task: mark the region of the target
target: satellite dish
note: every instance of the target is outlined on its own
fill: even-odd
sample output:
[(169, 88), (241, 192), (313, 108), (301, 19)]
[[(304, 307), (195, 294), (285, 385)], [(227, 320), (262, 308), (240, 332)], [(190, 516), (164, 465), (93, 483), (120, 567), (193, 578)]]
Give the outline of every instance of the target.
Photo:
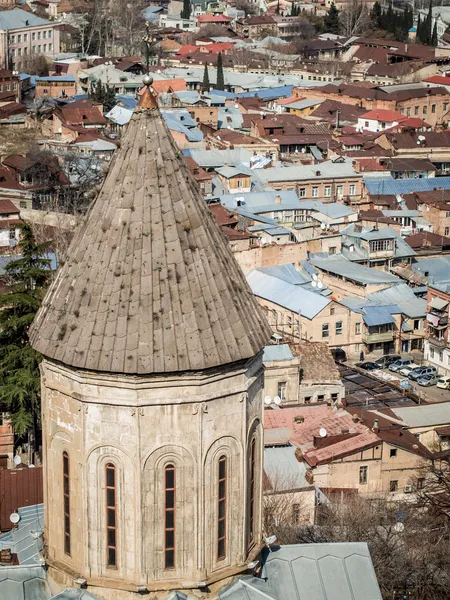
[(326, 226), (325, 223), (321, 223), (320, 228), (323, 230), (325, 230)]
[(15, 455), (13, 461), (16, 466), (20, 465), (22, 462), (22, 460), (19, 454)]
[(313, 274), (312, 277), (313, 280), (316, 281), (318, 280), (318, 278), (317, 274)]
[(319, 433), (320, 437), (325, 438), (327, 435), (327, 431), (324, 427), (320, 428)]
[(16, 524), (20, 521), (20, 516), (17, 512), (13, 512), (10, 516), (9, 518), (11, 522), (11, 523)]
[(276, 405), (280, 405), (281, 403), (281, 398), (279, 396), (275, 396), (273, 401)]
[(313, 286), (311, 287), (315, 287), (313, 288), (317, 287), (318, 283), (317, 285), (317, 281), (313, 281), (311, 285)]
[(266, 395), (268, 396), (265, 396), (264, 401), (266, 405), (270, 405), (272, 400), (270, 396)]
[(405, 527), (403, 523), (399, 522), (395, 524), (393, 530), (398, 533), (402, 533), (404, 531)]
[(306, 148), (303, 147), (301, 150), (301, 152), (305, 154), (306, 152)]
[(324, 287), (322, 282), (320, 281), (318, 281), (317, 286), (319, 289), (323, 289), (323, 287)]
[(234, 105), (235, 109), (238, 109), (239, 107), (239, 106), (237, 103)]
[(264, 542), (269, 545), (275, 543), (277, 539), (277, 536), (275, 535), (273, 535), (264, 539)]

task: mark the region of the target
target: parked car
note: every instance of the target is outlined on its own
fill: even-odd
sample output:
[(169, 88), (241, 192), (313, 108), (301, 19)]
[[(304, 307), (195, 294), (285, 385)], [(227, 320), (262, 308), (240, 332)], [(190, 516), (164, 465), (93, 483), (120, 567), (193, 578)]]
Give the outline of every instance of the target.
[(412, 364), (405, 366), (396, 372), (399, 374), (403, 376), (408, 377), (411, 372), (419, 366), (414, 363), (410, 363)]
[(345, 351), (341, 348), (333, 348), (332, 347), (331, 352), (335, 361), (338, 362), (346, 362), (347, 359)]
[(438, 378), (437, 387), (443, 389), (450, 389), (450, 377), (446, 376)]
[(358, 366), (362, 369), (369, 371), (377, 370), (381, 368), (379, 366), (377, 363), (368, 361), (369, 362), (360, 363), (356, 366)]
[(389, 366), (389, 370), (393, 372), (396, 372), (405, 367), (413, 363), (412, 359), (398, 359)]
[(429, 386), (436, 385), (439, 380), (439, 378), (435, 375), (437, 374), (432, 374), (424, 376), (417, 378), (417, 383), (421, 386)]
[(431, 366), (421, 366), (411, 371), (408, 376), (411, 380), (417, 381), (419, 378), (424, 377), (430, 375), (435, 375), (436, 373), (436, 368)]
[(401, 355), (386, 355), (374, 361), (379, 365), (380, 368), (388, 368), (390, 365), (396, 361), (401, 359)]

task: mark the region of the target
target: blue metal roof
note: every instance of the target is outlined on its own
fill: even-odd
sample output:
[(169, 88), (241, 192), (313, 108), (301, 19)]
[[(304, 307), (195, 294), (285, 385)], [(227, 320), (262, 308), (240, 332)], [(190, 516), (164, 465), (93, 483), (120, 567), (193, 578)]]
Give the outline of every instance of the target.
[(398, 283), (401, 281), (398, 277), (386, 272), (366, 267), (348, 260), (343, 256), (338, 254), (334, 255), (328, 255), (323, 253), (310, 256), (310, 263), (322, 270), (351, 280), (364, 285), (386, 283)]
[(285, 600), (382, 600), (381, 594), (367, 544), (363, 542), (342, 542), (286, 545), (272, 548), (270, 552), (266, 549), (262, 553), (262, 571), (261, 578), (248, 576), (239, 579), (219, 592), (219, 600), (266, 599)]
[(266, 362), (282, 360), (291, 360), (295, 358), (288, 344), (280, 344), (278, 345), (269, 345), (264, 347), (263, 362)]
[(439, 188), (446, 190), (450, 189), (450, 177), (429, 178), (415, 179), (409, 179), (377, 178), (364, 177), (364, 182), (370, 195), (384, 195), (407, 194), (411, 192), (433, 191)]
[(299, 285), (294, 285), (276, 277), (267, 274), (259, 270), (255, 270), (247, 275), (247, 280), (252, 290), (255, 295), (303, 316), (309, 319), (313, 318), (323, 310), (331, 301), (320, 294), (310, 291)]
[(67, 82), (67, 83), (71, 82), (75, 82), (75, 78), (74, 75), (62, 75), (58, 76), (50, 76), (42, 77), (36, 76), (36, 81), (51, 82), (60, 82), (62, 83)]
[(291, 95), (293, 87), (292, 85), (286, 85), (284, 86), (275, 87), (269, 88), (265, 88), (257, 90), (253, 90), (250, 92), (242, 92), (235, 95), (235, 97), (243, 98), (248, 97), (256, 97), (267, 100), (280, 98), (292, 96)]
[(365, 306), (362, 313), (364, 322), (368, 326), (375, 326), (395, 323), (395, 319), (392, 315), (392, 310), (397, 311), (399, 307), (379, 306)]

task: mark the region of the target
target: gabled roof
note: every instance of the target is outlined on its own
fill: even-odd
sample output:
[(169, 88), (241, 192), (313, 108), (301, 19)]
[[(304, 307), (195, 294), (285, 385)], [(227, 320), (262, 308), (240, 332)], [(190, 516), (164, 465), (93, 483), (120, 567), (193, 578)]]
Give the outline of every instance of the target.
[(261, 350), (270, 336), (270, 330), (225, 239), (216, 225), (160, 114), (153, 94), (147, 89), (143, 95), (117, 150), (99, 195), (85, 222), (71, 244), (66, 261), (59, 271), (45, 298), (31, 330), (30, 337), (33, 347), (45, 356), (70, 366), (104, 372), (141, 375), (206, 369), (251, 358)]

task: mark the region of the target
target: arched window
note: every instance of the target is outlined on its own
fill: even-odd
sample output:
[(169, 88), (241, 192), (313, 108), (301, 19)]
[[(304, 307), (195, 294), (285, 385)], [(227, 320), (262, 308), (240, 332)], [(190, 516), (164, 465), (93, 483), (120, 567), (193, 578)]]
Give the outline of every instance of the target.
[(164, 487), (165, 491), (164, 506), (164, 549), (165, 569), (175, 569), (175, 502), (176, 480), (175, 467), (172, 463), (165, 467), (164, 474)]
[(107, 529), (106, 533), (107, 537), (106, 541), (107, 551), (107, 566), (111, 568), (117, 568), (117, 522), (116, 499), (116, 467), (111, 463), (106, 464), (106, 521)]
[(256, 467), (255, 463), (256, 459), (256, 440), (257, 439), (253, 438), (251, 443), (250, 464), (250, 493), (249, 504), (250, 508), (249, 521), (249, 535), (250, 539), (253, 539), (254, 531), (255, 504)]
[(64, 522), (64, 552), (70, 555), (71, 548), (70, 527), (70, 470), (68, 453), (64, 450), (63, 455), (63, 500)]
[(226, 505), (227, 483), (227, 461), (226, 456), (220, 456), (218, 463), (218, 522), (217, 545), (217, 556), (218, 560), (225, 558), (226, 554)]

